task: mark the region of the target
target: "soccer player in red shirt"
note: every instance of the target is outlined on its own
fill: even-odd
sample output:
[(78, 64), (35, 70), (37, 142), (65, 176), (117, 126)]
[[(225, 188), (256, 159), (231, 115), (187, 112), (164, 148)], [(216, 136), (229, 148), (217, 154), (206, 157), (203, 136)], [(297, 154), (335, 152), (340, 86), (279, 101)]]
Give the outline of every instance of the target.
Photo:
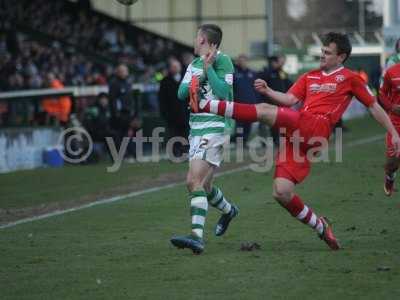
[[(386, 70), (379, 92), (379, 98), (383, 106), (388, 113), (391, 120), (398, 132), (400, 132), (400, 63), (397, 63)], [(396, 172), (400, 164), (400, 160), (398, 156), (396, 156), (391, 134), (387, 132), (386, 139), (386, 153), (385, 174), (384, 191), (387, 196), (391, 196), (393, 192)]]
[[(365, 83), (356, 73), (344, 67), (343, 64), (350, 55), (352, 47), (347, 36), (343, 34), (330, 32), (324, 36), (319, 69), (303, 74), (287, 93), (277, 92), (268, 87), (265, 81), (257, 79), (254, 85), (257, 91), (273, 100), (279, 106), (263, 103), (254, 105), (214, 100), (204, 100), (200, 103), (193, 98), (191, 102), (192, 110), (200, 109), (200, 111), (209, 112), (228, 117), (244, 122), (252, 122), (259, 121), (286, 131), (285, 147), (279, 149), (276, 159), (276, 164), (273, 187), (273, 197), (294, 217), (313, 228), (332, 250), (338, 250), (340, 246), (333, 233), (332, 228), (325, 217), (318, 217), (311, 208), (304, 204), (301, 198), (294, 191), (295, 185), (301, 183), (308, 175), (310, 171), (310, 161), (307, 155), (309, 150), (320, 145), (321, 138), (327, 141), (336, 123), (341, 117), (354, 96), (365, 105), (376, 120), (385, 127), (391, 136), (391, 141), (395, 153), (400, 154), (400, 138), (394, 126)], [(299, 112), (289, 108), (299, 102), (303, 103)], [(295, 153), (295, 141), (300, 142), (299, 153)], [(195, 91), (191, 91), (191, 97), (197, 99)]]

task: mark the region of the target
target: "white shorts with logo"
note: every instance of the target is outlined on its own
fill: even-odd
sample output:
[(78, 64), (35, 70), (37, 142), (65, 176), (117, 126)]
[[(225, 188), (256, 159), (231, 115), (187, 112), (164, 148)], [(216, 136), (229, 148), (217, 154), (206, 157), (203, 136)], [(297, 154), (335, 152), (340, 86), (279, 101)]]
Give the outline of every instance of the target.
[(208, 134), (201, 136), (189, 136), (189, 142), (190, 146), (189, 153), (189, 161), (197, 159), (200, 160), (204, 160), (215, 166), (219, 167), (223, 160), (224, 154), (224, 143), (229, 140), (229, 135), (215, 134)]

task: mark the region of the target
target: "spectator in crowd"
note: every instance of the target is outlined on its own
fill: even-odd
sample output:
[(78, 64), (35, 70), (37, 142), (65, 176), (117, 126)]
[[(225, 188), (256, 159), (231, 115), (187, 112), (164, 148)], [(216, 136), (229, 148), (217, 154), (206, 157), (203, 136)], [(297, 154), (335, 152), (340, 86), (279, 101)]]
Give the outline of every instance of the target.
[(158, 85), (162, 80), (164, 78), (164, 74), (160, 71), (155, 70), (153, 66), (149, 66), (141, 78), (141, 83), (145, 84), (148, 87), (153, 87), (148, 89), (141, 94), (143, 102), (143, 109), (150, 112), (154, 112), (159, 113), (159, 103), (157, 93), (157, 89)]
[[(256, 72), (248, 67), (248, 57), (242, 53), (237, 59), (236, 64), (236, 68), (234, 76), (234, 82), (233, 86), (234, 96), (234, 100), (242, 103), (253, 104), (257, 103), (257, 96), (253, 86), (254, 82), (256, 78)], [(250, 134), (251, 128), (251, 123), (236, 122), (236, 137), (242, 137), (243, 139), (244, 145), (246, 145)]]
[[(69, 119), (69, 116), (71, 112), (72, 104), (71, 98), (68, 96), (60, 96), (58, 97), (43, 99), (42, 104), (43, 110), (50, 116), (55, 117), (62, 125), (66, 125)], [(53, 73), (47, 73), (47, 83), (49, 88), (56, 89), (63, 89), (64, 87), (63, 83), (58, 79), (57, 79)]]
[[(287, 74), (283, 69), (286, 59), (284, 55), (281, 54), (268, 57), (268, 66), (263, 69), (258, 76), (260, 78), (264, 80), (268, 85), (272, 89), (281, 92), (286, 93), (289, 89), (291, 87), (292, 83)], [(270, 132), (273, 139), (275, 145), (279, 145), (279, 129), (270, 128)], [(269, 99), (262, 99), (270, 104), (271, 100)]]
[(259, 78), (265, 80), (270, 87), (277, 90), (281, 92), (285, 92), (291, 87), (292, 83), (289, 78), (288, 74), (283, 70), (286, 60), (285, 56), (280, 54), (268, 57), (268, 67), (265, 67), (259, 75)]
[(88, 107), (85, 111), (84, 116), (83, 125), (90, 135), (92, 139), (94, 144), (92, 157), (89, 159), (92, 161), (96, 161), (103, 156), (107, 148), (105, 138), (108, 137), (115, 139), (116, 133), (111, 127), (111, 112), (108, 95), (104, 93), (98, 94), (98, 96), (94, 105)]
[[(159, 99), (160, 112), (167, 124), (169, 134), (169, 138), (175, 137), (177, 136), (187, 138), (189, 130), (189, 111), (185, 103), (177, 98), (177, 94), (180, 82), (182, 78), (181, 72), (182, 68), (181, 63), (175, 58), (170, 58), (168, 62), (168, 75), (161, 81), (158, 95)], [(173, 149), (173, 153), (175, 157), (179, 157), (186, 151), (186, 147), (179, 143), (175, 143)]]
[(7, 121), (8, 104), (4, 101), (4, 102), (0, 101), (0, 129)]
[(378, 63), (372, 68), (371, 74), (371, 78), (370, 82), (374, 92), (377, 96), (379, 89), (380, 85), (380, 81), (382, 70), (382, 68), (380, 64)]
[[(158, 71), (170, 53), (178, 53), (182, 51), (180, 46), (170, 41), (149, 33), (145, 33), (129, 25), (124, 25), (91, 10), (90, 1), (86, 0), (73, 3), (69, 1), (25, 0), (14, 1), (10, 0), (5, 0), (2, 9), (3, 23), (9, 33), (14, 30), (12, 26), (20, 24), (42, 34), (53, 40), (52, 44), (44, 46), (32, 41), (24, 41), (24, 49), (20, 49), (21, 42), (16, 39), (16, 34), (9, 34), (5, 37), (0, 31), (0, 53), (7, 49), (7, 54), (12, 53), (11, 66), (18, 66), (18, 70), (5, 74), (3, 63), (0, 58), (0, 89), (41, 88), (47, 72), (52, 72), (67, 85), (84, 85), (97, 84), (98, 81), (103, 82), (106, 68), (104, 64), (94, 64), (82, 54), (113, 61), (128, 63), (137, 74), (137, 80), (151, 67)], [(38, 72), (25, 76), (25, 59), (30, 60), (28, 65), (33, 66)], [(91, 75), (95, 72), (102, 72), (100, 79)]]
[[(62, 49), (58, 43), (54, 42), (49, 46), (45, 46), (35, 41), (30, 40), (24, 34), (16, 33), (16, 51), (10, 52), (8, 43), (0, 56), (0, 90), (9, 90), (32, 89), (43, 88), (48, 87), (46, 79), (48, 73), (54, 73), (66, 86), (77, 85), (88, 85), (105, 84), (106, 80), (106, 65), (92, 63), (79, 54)], [(2, 43), (0, 37), (0, 48)]]
[(142, 129), (142, 121), (138, 116), (134, 116), (132, 120), (130, 121), (128, 129), (126, 136), (130, 138), (129, 145), (128, 143), (127, 149), (126, 158), (128, 162), (135, 162), (136, 156), (137, 158), (136, 148), (136, 144), (133, 138), (137, 136), (138, 131)]
[(182, 78), (185, 74), (186, 70), (189, 65), (194, 59), (195, 58), (192, 52), (184, 52), (181, 57), (182, 65)]
[(112, 128), (116, 130), (119, 134), (119, 140), (121, 141), (128, 129), (131, 119), (135, 113), (134, 111), (134, 101), (132, 87), (132, 82), (129, 76), (129, 69), (125, 64), (121, 64), (117, 66), (115, 72), (115, 76), (111, 80), (109, 84), (109, 92), (111, 108)]

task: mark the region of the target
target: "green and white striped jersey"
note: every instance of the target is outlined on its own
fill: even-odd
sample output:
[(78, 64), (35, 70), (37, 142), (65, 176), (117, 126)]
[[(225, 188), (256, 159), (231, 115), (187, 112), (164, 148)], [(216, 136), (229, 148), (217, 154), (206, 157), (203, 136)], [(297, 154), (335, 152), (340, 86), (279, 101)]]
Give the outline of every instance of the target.
[(382, 74), (381, 72), (380, 82), (380, 86), (382, 86), (383, 85), (384, 77), (386, 70), (395, 64), (400, 63), (400, 53), (395, 53), (388, 57), (388, 58), (383, 69)]
[[(207, 74), (204, 74), (204, 62), (202, 57), (196, 58), (188, 67), (185, 75), (179, 87), (178, 96), (181, 100), (187, 100), (189, 86), (192, 76), (197, 76), (200, 80), (201, 93), (200, 94), (201, 99), (215, 100), (215, 99), (231, 101), (233, 100), (233, 77), (234, 69), (231, 58), (227, 55), (219, 51), (213, 65), (208, 67)], [(201, 136), (207, 134), (223, 134), (231, 129), (232, 120), (212, 114), (206, 113), (191, 113), (189, 124), (191, 129), (189, 134), (192, 136)]]
[(388, 58), (388, 59), (385, 66), (385, 69), (387, 69), (393, 65), (399, 63), (400, 63), (400, 53), (396, 53), (392, 55)]

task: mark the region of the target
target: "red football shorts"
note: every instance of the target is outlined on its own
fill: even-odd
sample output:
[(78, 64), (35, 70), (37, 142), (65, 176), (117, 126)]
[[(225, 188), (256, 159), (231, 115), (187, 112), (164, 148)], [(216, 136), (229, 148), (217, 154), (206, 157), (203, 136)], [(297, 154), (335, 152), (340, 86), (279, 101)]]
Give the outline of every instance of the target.
[(317, 142), (322, 138), (328, 140), (331, 131), (331, 127), (329, 119), (321, 115), (315, 115), (306, 111), (296, 111), (292, 109), (283, 107), (279, 107), (274, 128), (280, 130), (281, 134), (281, 144), (275, 160), (276, 164), (274, 178), (283, 177), (297, 184), (303, 181), (309, 175), (311, 168), (309, 159), (307, 157), (307, 152), (314, 147), (321, 146), (321, 142)]

